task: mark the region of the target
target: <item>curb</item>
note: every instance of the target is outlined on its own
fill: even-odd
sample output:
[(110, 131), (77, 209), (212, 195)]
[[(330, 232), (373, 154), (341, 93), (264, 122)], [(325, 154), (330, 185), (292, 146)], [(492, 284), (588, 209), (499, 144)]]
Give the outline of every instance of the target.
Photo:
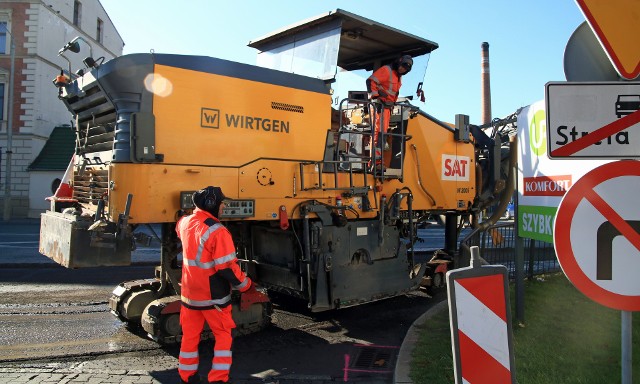
[[(67, 268), (59, 264), (54, 261), (36, 262), (30, 263), (26, 262), (6, 263), (0, 262), (0, 268), (6, 269), (10, 269), (41, 268)], [(137, 262), (133, 262), (128, 265), (118, 266), (121, 267), (126, 267), (135, 266), (133, 267), (144, 266), (155, 267), (160, 265), (160, 262), (144, 261), (139, 261)], [(84, 267), (87, 268), (101, 268), (99, 267)], [(103, 267), (106, 268), (112, 268), (110, 267)]]
[(5, 226), (6, 227), (18, 225), (22, 226), (27, 225), (36, 226), (40, 226), (40, 219), (21, 218), (19, 219), (12, 219), (8, 221), (4, 221), (0, 220), (0, 227), (1, 227)]
[(443, 300), (429, 309), (414, 322), (410, 327), (401, 345), (394, 373), (393, 382), (396, 384), (414, 384), (409, 375), (412, 359), (412, 355), (415, 345), (419, 338), (420, 330), (428, 320), (440, 311), (448, 307), (448, 300)]

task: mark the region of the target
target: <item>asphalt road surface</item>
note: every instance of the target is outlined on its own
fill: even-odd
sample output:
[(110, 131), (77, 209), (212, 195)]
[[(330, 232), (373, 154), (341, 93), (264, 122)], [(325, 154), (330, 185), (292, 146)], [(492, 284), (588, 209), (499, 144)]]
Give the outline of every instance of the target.
[[(109, 313), (106, 301), (113, 287), (120, 281), (146, 277), (152, 273), (152, 267), (134, 266), (128, 267), (70, 270), (59, 267), (35, 268), (3, 268), (0, 272), (0, 321), (3, 331), (0, 335), (0, 366), (47, 366), (54, 362), (72, 367), (99, 367), (103, 369), (139, 369), (159, 371), (175, 369), (178, 350), (176, 346), (161, 347), (147, 338), (142, 332), (129, 328)], [(274, 298), (275, 311), (270, 328), (251, 335), (238, 337), (234, 343), (234, 362), (232, 374), (238, 377), (264, 377), (286, 375), (300, 375), (300, 377), (353, 378), (391, 379), (397, 353), (408, 328), (421, 314), (444, 297), (442, 292), (431, 298), (423, 290), (412, 294), (328, 313), (313, 315), (307, 311), (304, 303), (285, 298)], [(202, 361), (211, 361), (211, 342), (204, 342), (202, 348)]]
[[(113, 288), (122, 281), (152, 277), (153, 265), (71, 270), (44, 262), (31, 262), (44, 257), (37, 254), (37, 235), (31, 232), (38, 227), (0, 227), (0, 261), (19, 258), (21, 262), (12, 266), (3, 262), (0, 274), (0, 367), (48, 367), (98, 368), (110, 370), (136, 369), (160, 372), (176, 370), (178, 350), (176, 346), (160, 346), (150, 340), (140, 330), (130, 329), (108, 311), (107, 301)], [(432, 299), (424, 290), (410, 294), (328, 313), (312, 314), (306, 310), (306, 303), (274, 296), (274, 313), (271, 326), (265, 330), (251, 335), (239, 337), (234, 341), (234, 362), (231, 376), (240, 378), (299, 377), (303, 379), (317, 379), (321, 382), (343, 379), (378, 382), (391, 382), (398, 350), (410, 325), (430, 307), (445, 298), (445, 292), (437, 292)], [(203, 342), (201, 348), (202, 362), (211, 361), (212, 342)], [(203, 374), (208, 370), (205, 364), (201, 369)]]

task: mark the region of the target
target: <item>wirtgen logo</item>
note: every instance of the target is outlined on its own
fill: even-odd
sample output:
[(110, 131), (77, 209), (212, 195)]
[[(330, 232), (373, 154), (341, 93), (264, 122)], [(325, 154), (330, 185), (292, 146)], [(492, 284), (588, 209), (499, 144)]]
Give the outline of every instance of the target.
[(540, 156), (546, 153), (547, 149), (546, 126), (546, 115), (544, 110), (537, 110), (534, 114), (529, 125), (529, 139), (530, 146), (532, 151), (535, 155)]
[(201, 126), (208, 128), (214, 128), (218, 129), (220, 120), (220, 111), (217, 109), (201, 108)]

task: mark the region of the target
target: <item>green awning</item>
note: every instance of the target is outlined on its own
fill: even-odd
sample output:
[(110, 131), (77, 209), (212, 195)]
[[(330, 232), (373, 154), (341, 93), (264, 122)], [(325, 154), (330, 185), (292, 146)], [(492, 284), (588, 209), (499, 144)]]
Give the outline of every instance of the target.
[(68, 166), (75, 149), (75, 134), (71, 127), (67, 126), (59, 126), (54, 128), (50, 136), (41, 151), (32, 163), (27, 168), (28, 171), (65, 171)]

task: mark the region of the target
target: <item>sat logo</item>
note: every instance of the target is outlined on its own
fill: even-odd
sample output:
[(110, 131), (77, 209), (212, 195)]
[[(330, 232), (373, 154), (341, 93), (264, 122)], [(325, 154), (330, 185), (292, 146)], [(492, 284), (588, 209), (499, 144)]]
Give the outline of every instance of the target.
[(469, 181), (470, 159), (469, 157), (443, 154), (442, 157), (442, 180), (459, 181)]

